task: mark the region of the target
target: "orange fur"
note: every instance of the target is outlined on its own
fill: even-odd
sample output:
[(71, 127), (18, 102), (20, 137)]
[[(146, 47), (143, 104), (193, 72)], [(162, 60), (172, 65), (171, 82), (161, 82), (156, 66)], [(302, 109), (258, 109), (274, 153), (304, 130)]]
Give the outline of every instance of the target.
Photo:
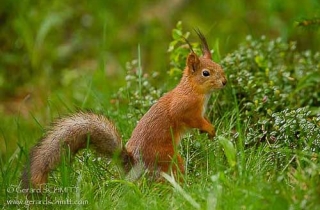
[[(131, 137), (126, 145), (127, 151), (133, 155), (133, 159), (137, 161), (141, 161), (150, 171), (157, 167), (160, 171), (168, 173), (171, 169), (176, 172), (176, 166), (172, 166), (172, 158), (177, 157), (179, 170), (183, 173), (184, 171), (183, 161), (180, 155), (175, 153), (175, 149), (179, 144), (182, 137), (186, 131), (192, 128), (196, 128), (200, 130), (208, 133), (210, 137), (215, 137), (215, 130), (213, 126), (204, 116), (207, 101), (209, 96), (214, 90), (223, 88), (227, 82), (223, 71), (221, 67), (210, 59), (203, 57), (198, 58), (197, 54), (190, 53), (187, 60), (187, 65), (184, 71), (183, 76), (179, 84), (171, 91), (166, 94), (155, 104), (151, 108), (141, 119), (134, 130)], [(210, 77), (205, 77), (201, 74), (205, 70), (209, 71)]]

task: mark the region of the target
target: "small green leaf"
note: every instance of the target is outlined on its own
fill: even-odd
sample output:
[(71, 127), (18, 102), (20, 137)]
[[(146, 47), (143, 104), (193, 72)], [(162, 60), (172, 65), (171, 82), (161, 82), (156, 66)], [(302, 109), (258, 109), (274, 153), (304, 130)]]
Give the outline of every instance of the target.
[(224, 150), (225, 154), (225, 155), (230, 166), (233, 167), (236, 165), (236, 150), (234, 146), (230, 141), (223, 137), (219, 137), (218, 142), (219, 140), (219, 142), (222, 146)]
[(263, 56), (256, 55), (258, 56), (255, 57), (255, 61), (260, 68), (266, 68), (267, 64), (267, 62)]
[(181, 38), (182, 37), (182, 33), (181, 30), (175, 29), (173, 29), (172, 32), (172, 36), (174, 40), (177, 40)]

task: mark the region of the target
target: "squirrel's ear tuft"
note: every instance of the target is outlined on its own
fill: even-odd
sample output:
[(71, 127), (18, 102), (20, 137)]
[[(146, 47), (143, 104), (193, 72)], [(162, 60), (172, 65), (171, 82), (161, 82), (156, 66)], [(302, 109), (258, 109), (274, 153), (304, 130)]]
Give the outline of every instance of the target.
[(201, 41), (202, 47), (203, 57), (204, 57), (211, 60), (212, 58), (212, 56), (206, 40), (206, 39), (202, 33), (199, 29), (194, 29)]
[(199, 69), (200, 61), (198, 57), (195, 53), (194, 54), (193, 52), (189, 54), (187, 58), (187, 65), (189, 69), (192, 73), (196, 71), (197, 71), (198, 67)]

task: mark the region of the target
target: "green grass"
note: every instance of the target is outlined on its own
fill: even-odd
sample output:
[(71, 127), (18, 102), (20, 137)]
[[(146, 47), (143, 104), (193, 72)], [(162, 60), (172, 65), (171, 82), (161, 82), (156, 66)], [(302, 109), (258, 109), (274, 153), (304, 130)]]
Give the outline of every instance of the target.
[[(198, 27), (203, 29), (214, 52), (213, 57), (222, 64), (228, 77), (228, 84), (225, 89), (214, 93), (209, 104), (208, 115), (217, 130), (217, 137), (210, 141), (205, 134), (193, 131), (186, 135), (179, 149), (186, 162), (186, 183), (179, 184), (167, 177), (168, 181), (163, 183), (151, 182), (146, 175), (134, 182), (125, 180), (122, 173), (112, 161), (98, 156), (90, 150), (81, 151), (70, 164), (67, 155), (62, 163), (50, 176), (47, 191), (41, 198), (35, 192), (30, 200), (36, 202), (43, 199), (48, 203), (31, 205), (33, 209), (138, 209), (320, 209), (320, 163), (319, 158), (320, 142), (319, 92), (320, 88), (319, 43), (319, 31), (300, 30), (291, 23), (302, 18), (311, 18), (316, 15), (320, 4), (315, 1), (307, 1), (299, 5), (294, 2), (273, 0), (268, 3), (254, 2), (218, 1), (214, 8), (210, 3), (193, 1), (176, 10), (173, 20), (182, 19), (187, 28)], [(136, 22), (140, 10), (152, 9), (153, 5), (144, 6), (143, 1), (138, 1), (129, 7), (125, 1), (118, 1), (106, 8), (102, 2), (97, 1), (90, 4), (79, 3), (76, 8), (70, 0), (65, 4), (58, 0), (36, 5), (26, 0), (23, 4), (15, 4), (7, 0), (0, 12), (5, 21), (1, 37), (4, 41), (1, 51), (0, 70), (1, 105), (0, 146), (0, 209), (28, 208), (28, 205), (10, 205), (6, 202), (25, 201), (25, 196), (19, 187), (19, 180), (30, 149), (44, 133), (48, 125), (57, 117), (80, 110), (89, 110), (104, 114), (114, 121), (126, 142), (136, 123), (155, 101), (178, 82), (189, 50), (183, 47), (179, 34), (188, 34), (196, 52), (200, 50), (194, 34), (183, 31), (182, 24), (178, 24), (173, 32), (173, 41), (169, 34), (177, 21), (156, 20), (153, 16), (152, 21), (146, 23), (144, 18)], [(121, 12), (113, 14), (113, 7), (118, 7)], [(73, 205), (69, 202), (81, 202), (85, 205)], [(124, 63), (138, 57), (124, 68)], [(296, 45), (289, 40), (298, 40)], [(169, 46), (169, 54), (164, 54)], [(48, 201), (62, 203), (49, 204)], [(276, 39), (280, 35), (284, 40)], [(16, 11), (13, 15), (8, 11)]]
[[(207, 139), (206, 135), (193, 132), (186, 137), (182, 144), (181, 151), (186, 160), (187, 167), (186, 182), (181, 184), (171, 181), (167, 183), (151, 183), (146, 176), (135, 182), (126, 181), (114, 165), (104, 158), (100, 158), (89, 151), (85, 150), (76, 157), (70, 167), (67, 161), (62, 163), (55, 172), (51, 174), (49, 184), (44, 197), (38, 198), (36, 194), (30, 200), (34, 209), (56, 208), (69, 209), (183, 209), (297, 209), (320, 209), (318, 198), (320, 193), (319, 184), (320, 167), (317, 155), (312, 156), (297, 149), (291, 158), (286, 158), (280, 163), (273, 159), (274, 151), (266, 144), (246, 149), (244, 148), (245, 134), (248, 126), (239, 120), (239, 107), (235, 106), (227, 109), (222, 109), (221, 117), (212, 122), (217, 125), (218, 135), (214, 141)], [(25, 160), (27, 151), (33, 143), (28, 143), (15, 151), (13, 155), (1, 159), (1, 203), (4, 209), (14, 209), (28, 206), (25, 205), (5, 205), (9, 201), (25, 201), (25, 197), (18, 187), (20, 173)], [(17, 122), (17, 132), (21, 138), (20, 142), (34, 142), (37, 137), (33, 134), (23, 132), (23, 126)], [(121, 116), (117, 117), (114, 113), (112, 119), (121, 125), (125, 124)], [(81, 202), (85, 205), (74, 205), (70, 202)], [(279, 152), (287, 148), (279, 148), (275, 151)], [(41, 198), (46, 203), (37, 203)], [(49, 201), (63, 203), (48, 204)], [(123, 136), (130, 136), (129, 130)], [(137, 118), (140, 113), (130, 119)], [(239, 139), (233, 136), (238, 135)], [(57, 102), (63, 106), (62, 102)]]
[[(186, 160), (187, 167), (186, 182), (181, 185), (171, 180), (167, 183), (156, 183), (148, 181), (146, 176), (135, 182), (126, 181), (114, 165), (104, 158), (98, 157), (88, 150), (83, 151), (77, 155), (70, 167), (67, 161), (63, 161), (56, 171), (51, 174), (48, 187), (42, 199), (46, 202), (64, 202), (64, 204), (34, 204), (32, 208), (37, 209), (53, 208), (72, 209), (240, 209), (318, 209), (320, 205), (318, 198), (320, 192), (319, 183), (320, 164), (312, 158), (298, 152), (293, 156), (296, 164), (292, 165), (293, 160), (289, 159), (281, 165), (277, 165), (270, 157), (267, 144), (254, 148), (244, 149), (242, 145), (229, 142), (228, 147), (221, 140), (231, 140), (234, 127), (239, 132), (246, 131), (246, 125), (241, 124), (237, 125), (237, 108), (229, 113), (224, 113), (222, 118), (213, 122), (218, 126), (218, 135), (215, 141), (207, 139), (206, 135), (193, 132), (184, 139), (181, 150)], [(19, 190), (17, 177), (18, 179), (25, 156), (24, 152), (18, 149), (6, 162), (1, 161), (1, 185), (2, 192), (1, 201), (2, 205), (9, 201), (18, 200), (25, 201), (24, 194)], [(26, 205), (3, 205), (4, 209), (15, 209)], [(41, 199), (34, 192), (34, 197), (29, 201), (37, 202)], [(69, 202), (81, 202), (85, 205), (73, 205)]]
[[(230, 84), (225, 90), (214, 93), (210, 105), (209, 116), (214, 118), (213, 123), (217, 128), (217, 137), (213, 141), (208, 139), (206, 135), (193, 131), (186, 136), (182, 143), (180, 150), (186, 161), (186, 183), (179, 184), (167, 176), (168, 182), (160, 183), (151, 182), (146, 175), (134, 182), (126, 181), (112, 161), (96, 155), (87, 149), (79, 153), (70, 164), (67, 156), (60, 166), (50, 176), (49, 183), (43, 196), (39, 198), (37, 193), (32, 193), (33, 197), (29, 198), (33, 209), (55, 208), (70, 209), (320, 209), (320, 203), (318, 198), (320, 194), (319, 182), (320, 166), (317, 153), (310, 152), (305, 148), (292, 150), (281, 143), (273, 145), (267, 141), (258, 143), (254, 146), (246, 147), (245, 143), (248, 138), (249, 128), (256, 122), (243, 121), (242, 115), (245, 111), (238, 99), (235, 87)], [(101, 84), (101, 80), (95, 81), (96, 75), (86, 81), (83, 95), (87, 96), (86, 101), (98, 111), (100, 110), (115, 121), (127, 140), (136, 121), (148, 108), (147, 100), (157, 98), (157, 94), (152, 95), (154, 89), (150, 88), (149, 78), (144, 77), (138, 72), (129, 71), (126, 86), (115, 94), (117, 100), (121, 101), (127, 99), (127, 103), (135, 105), (129, 107), (109, 104), (108, 109), (102, 108), (104, 104), (100, 104), (101, 92), (95, 88)], [(42, 130), (41, 124), (34, 119), (38, 132), (34, 134), (25, 130), (23, 118), (18, 117), (15, 124), (19, 138), (20, 145), (11, 156), (1, 158), (1, 204), (4, 209), (12, 209), (28, 207), (28, 205), (8, 205), (7, 202), (26, 201), (25, 197), (19, 187), (19, 177), (29, 149), (40, 135)], [(60, 97), (56, 100), (52, 100), (48, 105), (50, 118), (56, 115), (55, 106), (65, 107), (65, 113), (70, 111), (68, 103)], [(221, 101), (220, 98), (227, 96), (234, 99), (226, 105), (226, 101)], [(140, 99), (141, 94), (146, 95), (148, 99)], [(287, 157), (277, 156), (279, 153)], [(232, 77), (228, 80), (232, 84)], [(45, 203), (39, 204), (39, 200)]]

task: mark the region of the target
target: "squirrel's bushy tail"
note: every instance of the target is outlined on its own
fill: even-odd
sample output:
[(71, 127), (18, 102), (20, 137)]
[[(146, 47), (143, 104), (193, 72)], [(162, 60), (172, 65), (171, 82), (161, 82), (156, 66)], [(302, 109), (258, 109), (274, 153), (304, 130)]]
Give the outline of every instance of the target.
[(24, 188), (34, 187), (38, 188), (43, 184), (47, 182), (49, 172), (55, 168), (59, 164), (64, 150), (69, 150), (72, 155), (78, 152), (79, 150), (87, 147), (88, 143), (99, 153), (110, 157), (118, 150), (123, 161), (127, 161), (129, 157), (125, 150), (122, 147), (122, 143), (121, 138), (114, 125), (104, 116), (91, 113), (85, 113), (81, 112), (76, 114), (57, 120), (52, 126), (45, 136), (40, 140), (38, 144), (33, 147), (30, 153), (30, 158), (24, 170), (22, 177), (22, 184)]

